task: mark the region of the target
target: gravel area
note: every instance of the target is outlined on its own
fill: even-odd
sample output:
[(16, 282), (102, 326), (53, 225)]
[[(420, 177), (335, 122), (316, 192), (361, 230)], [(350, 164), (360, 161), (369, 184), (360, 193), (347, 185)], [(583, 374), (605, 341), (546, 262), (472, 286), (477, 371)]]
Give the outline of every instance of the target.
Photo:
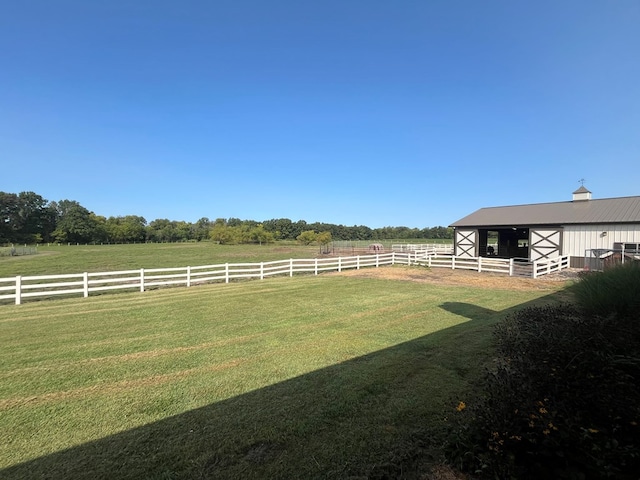
[(397, 265), (374, 268), (365, 268), (358, 270), (348, 270), (332, 273), (334, 275), (339, 275), (366, 278), (372, 278), (387, 279), (446, 285), (471, 286), (479, 288), (484, 288), (514, 290), (558, 290), (564, 287), (565, 283), (577, 280), (579, 273), (582, 269), (569, 269), (537, 278), (511, 277), (505, 275), (487, 272), (479, 272), (468, 270), (455, 270), (444, 268), (429, 268), (417, 266), (401, 266)]

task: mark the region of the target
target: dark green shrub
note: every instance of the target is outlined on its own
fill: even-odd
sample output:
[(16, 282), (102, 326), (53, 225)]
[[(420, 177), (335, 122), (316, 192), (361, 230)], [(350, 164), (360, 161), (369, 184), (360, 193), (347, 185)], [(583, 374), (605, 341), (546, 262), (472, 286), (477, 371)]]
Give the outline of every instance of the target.
[(623, 315), (630, 315), (640, 311), (640, 262), (628, 262), (601, 272), (591, 272), (582, 276), (580, 281), (573, 288), (577, 303), (588, 313), (598, 315), (607, 315), (612, 314)]
[(635, 478), (640, 470), (640, 402), (640, 332), (637, 315), (597, 317), (587, 316), (577, 307), (565, 305), (523, 309), (504, 320), (496, 329), (497, 357), (481, 385), (477, 396), (458, 406), (450, 433), (449, 458), (454, 465), (485, 478)]

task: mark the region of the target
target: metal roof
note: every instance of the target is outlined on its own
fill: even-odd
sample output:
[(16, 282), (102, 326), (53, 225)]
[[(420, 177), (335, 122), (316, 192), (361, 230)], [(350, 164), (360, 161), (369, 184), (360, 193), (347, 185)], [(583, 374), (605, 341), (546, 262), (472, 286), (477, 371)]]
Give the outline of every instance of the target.
[(577, 189), (577, 190), (573, 192), (573, 194), (586, 193), (591, 193), (583, 184), (582, 186)]
[(482, 208), (450, 225), (453, 227), (513, 226), (540, 225), (591, 224), (614, 223), (640, 223), (640, 196), (560, 202), (523, 205)]

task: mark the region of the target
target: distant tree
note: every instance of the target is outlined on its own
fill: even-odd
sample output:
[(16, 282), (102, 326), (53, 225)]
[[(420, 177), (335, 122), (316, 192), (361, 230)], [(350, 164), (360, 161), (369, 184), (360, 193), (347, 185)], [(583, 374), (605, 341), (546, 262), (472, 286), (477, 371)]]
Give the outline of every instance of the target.
[[(244, 223), (243, 222), (241, 219), (233, 217), (228, 218), (230, 219), (225, 220), (225, 224), (230, 227), (235, 227), (240, 226)], [(221, 219), (216, 219), (219, 220)]]
[(321, 252), (328, 253), (328, 247), (332, 240), (332, 235), (330, 231), (323, 231), (325, 232), (321, 232), (316, 235), (316, 240), (321, 247)]
[(147, 239), (152, 242), (172, 242), (185, 241), (191, 238), (192, 225), (184, 221), (178, 222), (165, 219), (157, 219), (151, 222), (150, 222), (146, 229), (147, 235)]
[(19, 207), (18, 206), (18, 196), (13, 193), (0, 192), (0, 243), (11, 243), (16, 241), (17, 220)]
[(262, 222), (265, 229), (273, 234), (280, 239), (289, 240), (295, 240), (297, 235), (299, 235), (302, 231), (301, 225), (297, 223), (295, 225), (289, 218), (280, 218), (278, 219), (273, 219)]
[(308, 226), (306, 221), (302, 220), (298, 220), (298, 221), (293, 223), (291, 227), (292, 227), (291, 236), (292, 239), (297, 239), (298, 234), (299, 235), (306, 230), (309, 230)]
[(254, 243), (258, 243), (261, 245), (264, 243), (270, 243), (274, 241), (274, 237), (273, 233), (266, 231), (263, 225), (259, 225), (249, 230), (249, 236), (250, 240)]
[(57, 203), (58, 218), (56, 224), (56, 228), (52, 234), (55, 240), (60, 242), (81, 243), (90, 243), (95, 241), (100, 236), (98, 228), (99, 223), (95, 215), (76, 201), (63, 200)]
[(237, 227), (230, 227), (225, 224), (223, 224), (216, 222), (210, 231), (210, 238), (214, 241), (220, 244), (230, 244), (237, 243), (237, 239), (238, 235)]
[(295, 238), (304, 245), (309, 245), (313, 243), (317, 240), (317, 233), (312, 230), (307, 230), (302, 232)]
[(193, 226), (192, 231), (192, 236), (194, 240), (200, 241), (208, 239), (212, 223), (207, 217), (203, 217), (198, 220)]
[(106, 236), (109, 242), (120, 243), (126, 243), (141, 242), (145, 240), (147, 234), (146, 225), (146, 221), (142, 216), (129, 215), (122, 217), (109, 217), (105, 223), (105, 230)]
[(35, 243), (51, 232), (47, 212), (47, 200), (33, 192), (21, 192), (18, 196), (18, 210), (15, 218), (16, 224), (15, 229), (18, 235), (17, 240), (22, 243)]

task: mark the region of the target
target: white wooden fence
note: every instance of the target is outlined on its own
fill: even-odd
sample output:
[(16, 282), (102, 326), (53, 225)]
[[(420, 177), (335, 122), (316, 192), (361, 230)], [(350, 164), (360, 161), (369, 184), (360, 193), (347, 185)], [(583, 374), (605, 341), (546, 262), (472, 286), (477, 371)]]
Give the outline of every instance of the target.
[(29, 276), (19, 276), (0, 279), (0, 300), (14, 299), (16, 304), (20, 304), (24, 298), (47, 297), (58, 295), (82, 295), (87, 298), (90, 293), (114, 290), (133, 289), (142, 292), (152, 287), (180, 285), (189, 287), (200, 283), (221, 282), (228, 283), (232, 280), (243, 279), (263, 279), (270, 276), (283, 275), (291, 276), (295, 273), (317, 274), (327, 271), (338, 271), (397, 264), (415, 264), (423, 255), (391, 252), (386, 254), (380, 254), (332, 258), (294, 259), (255, 263), (230, 263), (213, 265), (131, 270), (108, 272)]
[(415, 263), (423, 264), (429, 267), (440, 267), (444, 268), (472, 270), (480, 272), (490, 272), (506, 274), (510, 276), (525, 276), (535, 278), (565, 269), (569, 267), (569, 256), (564, 256), (551, 259), (532, 261), (516, 258), (506, 259), (487, 257), (460, 257), (445, 255), (429, 255), (423, 260), (416, 261)]
[(426, 252), (431, 255), (452, 255), (454, 252), (454, 248), (453, 244), (392, 244), (391, 250), (397, 252)]
[(539, 260), (532, 262), (533, 268), (533, 272), (532, 274), (533, 278), (537, 278), (540, 276), (558, 271), (569, 268), (570, 263), (569, 256), (567, 255), (565, 256), (558, 257), (551, 259)]
[[(16, 305), (21, 304), (23, 299), (61, 295), (81, 295), (88, 297), (89, 293), (128, 289), (143, 291), (149, 288), (177, 285), (190, 286), (203, 283), (218, 282), (228, 283), (232, 280), (241, 279), (264, 279), (270, 276), (283, 275), (292, 276), (296, 273), (318, 274), (327, 271), (338, 271), (398, 264), (410, 265), (415, 264), (433, 267), (474, 270), (480, 272), (492, 272), (513, 275), (516, 270), (514, 259), (466, 258), (447, 255), (433, 255), (424, 251), (403, 253), (395, 252), (378, 254), (331, 258), (294, 259), (255, 263), (229, 263), (213, 265), (131, 270), (108, 272), (29, 276), (19, 276), (0, 279), (0, 300), (14, 300)], [(568, 256), (546, 261), (530, 262), (533, 278), (569, 267)]]

